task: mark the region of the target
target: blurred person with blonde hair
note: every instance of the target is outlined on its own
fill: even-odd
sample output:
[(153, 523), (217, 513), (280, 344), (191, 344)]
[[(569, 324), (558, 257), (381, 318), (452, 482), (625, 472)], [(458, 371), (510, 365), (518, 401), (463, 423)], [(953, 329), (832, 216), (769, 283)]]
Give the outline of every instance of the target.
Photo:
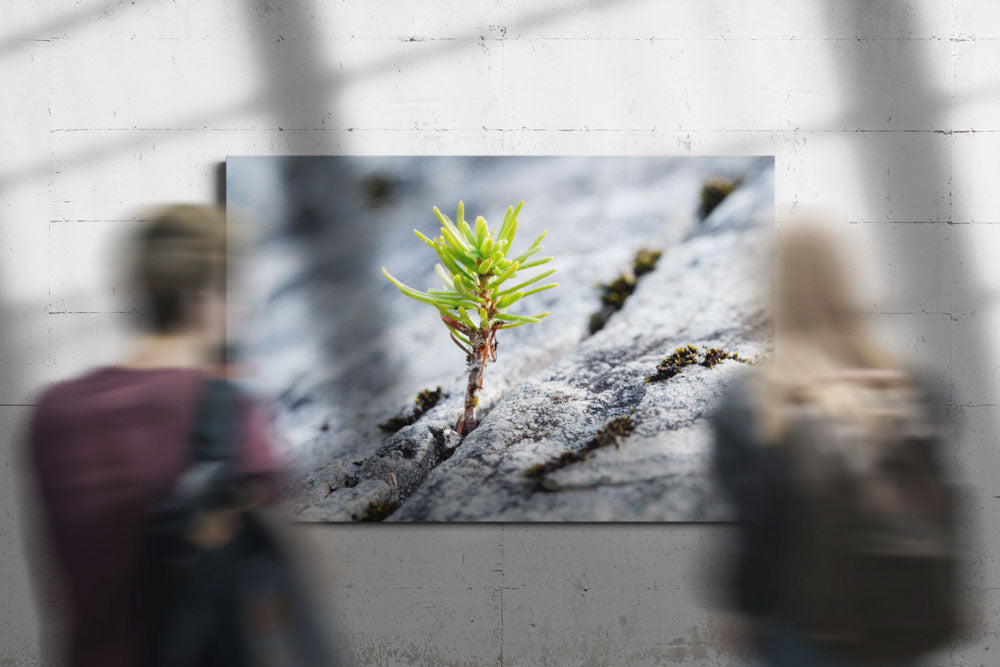
[(734, 605), (746, 617), (753, 646), (770, 665), (910, 664), (948, 642), (958, 630), (956, 510), (953, 490), (942, 465), (940, 448), (949, 426), (944, 395), (937, 381), (910, 368), (878, 342), (857, 303), (836, 236), (818, 223), (800, 222), (780, 231), (776, 248), (774, 296), (775, 356), (737, 381), (712, 418), (715, 435), (714, 470), (731, 501), (738, 524), (738, 546), (730, 584)]
[[(212, 417), (204, 407), (210, 384), (220, 373), (226, 341), (227, 238), (225, 213), (215, 207), (181, 204), (155, 212), (134, 237), (127, 260), (135, 293), (142, 306), (142, 325), (123, 359), (47, 388), (40, 396), (30, 424), (27, 455), (34, 472), (45, 519), (45, 539), (52, 551), (68, 593), (69, 630), (64, 650), (71, 665), (143, 665), (162, 662), (150, 654), (157, 610), (148, 593), (149, 557), (146, 541), (151, 512), (175, 493), (177, 484), (192, 463), (192, 439), (207, 436)], [(280, 468), (262, 411), (247, 398), (239, 396), (234, 459), (240, 497), (221, 506), (196, 512), (184, 523), (185, 538), (192, 548), (215, 553), (230, 543), (241, 526), (237, 506), (252, 506), (273, 493)], [(219, 658), (211, 664), (235, 664)]]

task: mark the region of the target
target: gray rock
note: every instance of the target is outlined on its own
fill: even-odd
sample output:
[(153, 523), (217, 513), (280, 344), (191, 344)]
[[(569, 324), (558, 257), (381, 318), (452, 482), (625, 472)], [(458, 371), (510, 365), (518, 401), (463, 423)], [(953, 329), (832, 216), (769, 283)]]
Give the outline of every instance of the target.
[[(661, 359), (680, 346), (718, 347), (748, 358), (770, 351), (769, 325), (753, 277), (760, 269), (746, 232), (731, 231), (720, 235), (699, 236), (669, 252), (607, 327), (545, 371), (528, 378), (504, 397), (450, 459), (438, 466), (391, 520), (482, 521), (720, 520), (729, 516), (707, 471), (709, 438), (704, 419), (743, 364), (729, 360), (709, 369), (696, 365), (663, 382), (643, 383)], [(567, 466), (549, 478), (559, 493), (532, 493), (525, 488), (524, 470), (583, 444), (610, 418), (631, 413), (637, 429), (620, 447), (599, 449), (587, 461)], [(714, 288), (708, 299), (702, 290), (688, 292), (693, 274)]]
[(461, 441), (459, 434), (449, 426), (449, 422), (422, 420), (416, 424), (406, 427), (392, 437), (380, 448), (376, 454), (365, 461), (361, 467), (361, 475), (366, 478), (384, 479), (393, 474), (398, 481), (400, 497), (407, 499), (423, 482), (430, 471), (441, 462), (452, 455)]
[(362, 521), (372, 504), (383, 503), (399, 503), (398, 487), (388, 481), (369, 479), (354, 486), (337, 489), (325, 498), (315, 503), (298, 508), (295, 515), (298, 520), (308, 522), (351, 522)]

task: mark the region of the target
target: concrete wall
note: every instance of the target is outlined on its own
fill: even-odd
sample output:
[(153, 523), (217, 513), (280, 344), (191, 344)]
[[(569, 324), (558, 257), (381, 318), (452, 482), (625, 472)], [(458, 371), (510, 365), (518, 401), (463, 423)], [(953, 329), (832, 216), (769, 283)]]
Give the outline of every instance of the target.
[[(418, 153), (423, 154), (776, 154), (779, 219), (811, 205), (834, 205), (875, 267), (860, 275), (884, 277), (867, 306), (893, 346), (910, 356), (931, 360), (954, 379), (954, 410), (966, 427), (952, 457), (966, 469), (975, 516), (973, 595), (985, 602), (970, 641), (941, 658), (948, 665), (992, 664), (1000, 573), (995, 444), (998, 322), (1000, 198), (992, 197), (1000, 162), (1000, 4), (980, 1), (756, 0), (504, 0), (496, 3), (413, 0), (204, 0), (196, 2), (157, 0), (3, 0), (0, 17), (0, 437), (12, 443), (39, 386), (114, 356), (129, 306), (115, 299), (119, 281), (102, 258), (145, 205), (178, 200), (213, 200), (214, 166), (228, 154)], [(333, 609), (353, 659), (360, 664), (740, 664), (709, 601), (715, 583), (702, 566), (726, 532), (720, 525), (314, 526), (297, 531), (320, 571), (316, 588)], [(22, 549), (15, 493), (18, 469), (5, 454), (0, 519), (0, 664), (37, 664), (40, 633)], [(59, 594), (47, 593), (38, 608), (48, 617), (60, 608)]]

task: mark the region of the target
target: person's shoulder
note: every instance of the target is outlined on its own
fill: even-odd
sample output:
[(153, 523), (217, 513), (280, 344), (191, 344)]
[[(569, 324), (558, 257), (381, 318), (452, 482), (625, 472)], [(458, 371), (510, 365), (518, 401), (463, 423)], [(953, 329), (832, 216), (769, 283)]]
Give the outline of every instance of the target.
[(197, 389), (204, 376), (203, 371), (193, 368), (169, 368), (133, 369), (116, 366), (99, 366), (67, 379), (51, 383), (38, 392), (34, 401), (36, 415), (50, 417), (65, 414), (72, 414), (89, 407), (96, 407), (103, 402), (104, 392), (116, 392), (116, 402), (124, 395), (137, 400), (142, 396), (161, 395), (184, 401), (188, 400), (188, 395)]
[(70, 378), (49, 383), (37, 391), (32, 402), (33, 406), (28, 422), (31, 439), (35, 441), (45, 441), (42, 436), (60, 432), (63, 427), (71, 422), (78, 407), (88, 394), (88, 388), (103, 370), (98, 368), (86, 371)]
[(86, 388), (93, 383), (94, 379), (100, 376), (106, 370), (102, 368), (96, 368), (84, 372), (70, 378), (49, 383), (38, 391), (33, 402), (36, 413), (49, 410), (60, 405), (65, 405), (67, 401), (87, 392)]

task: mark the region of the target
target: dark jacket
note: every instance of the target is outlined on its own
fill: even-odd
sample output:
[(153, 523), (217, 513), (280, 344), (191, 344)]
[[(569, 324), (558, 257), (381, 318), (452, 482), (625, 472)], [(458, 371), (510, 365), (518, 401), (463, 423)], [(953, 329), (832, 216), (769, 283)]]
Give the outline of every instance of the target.
[[(68, 662), (73, 665), (127, 666), (144, 664), (140, 657), (149, 632), (150, 608), (143, 596), (144, 571), (141, 547), (144, 522), (149, 512), (169, 495), (190, 458), (192, 425), (202, 373), (192, 369), (149, 369), (102, 368), (50, 388), (41, 396), (31, 421), (28, 457), (35, 474), (46, 521), (47, 535), (67, 587), (70, 624)], [(281, 467), (262, 410), (247, 404), (237, 465), (245, 476), (276, 481)]]
[[(712, 463), (713, 472), (732, 505), (736, 526), (735, 564), (726, 583), (730, 591), (732, 604), (742, 613), (755, 617), (782, 617), (781, 598), (782, 575), (790, 548), (793, 501), (789, 465), (778, 448), (758, 442), (755, 411), (751, 398), (750, 379), (745, 376), (735, 382), (718, 406), (711, 419), (714, 436)], [(931, 419), (947, 432), (953, 425), (948, 410), (948, 393), (941, 382), (925, 373), (912, 373), (924, 392), (926, 409)], [(945, 463), (938, 452), (938, 462), (944, 469)]]

